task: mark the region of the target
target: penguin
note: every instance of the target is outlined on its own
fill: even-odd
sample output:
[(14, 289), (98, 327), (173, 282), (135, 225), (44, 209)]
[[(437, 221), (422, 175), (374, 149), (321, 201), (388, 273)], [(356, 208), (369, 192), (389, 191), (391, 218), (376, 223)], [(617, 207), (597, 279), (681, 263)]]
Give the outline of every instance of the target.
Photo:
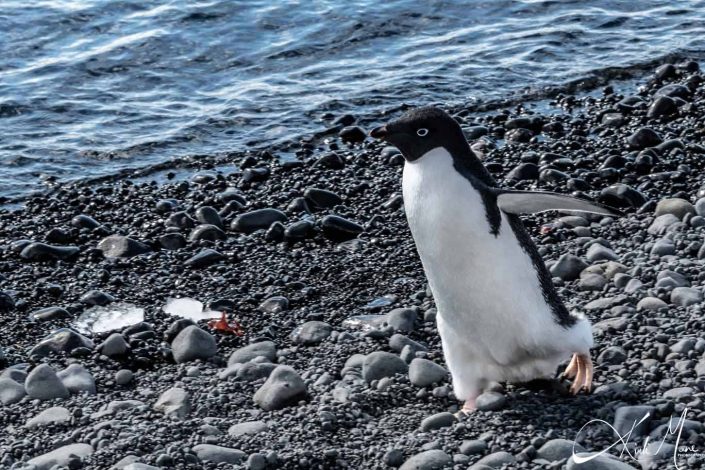
[(370, 136), (387, 142), (400, 150), (405, 160), (402, 181), (404, 206), (409, 227), (437, 308), (437, 326), (456, 397), (464, 403), (460, 412), (468, 413), (476, 409), (475, 400), (491, 382), (526, 382), (536, 379), (553, 378), (559, 365), (570, 358), (562, 377), (572, 379), (571, 394), (591, 391), (593, 368), (590, 353), (593, 343), (591, 324), (583, 315), (569, 313), (556, 291), (549, 273), (536, 247), (518, 215), (552, 210), (588, 212), (608, 216), (621, 216), (618, 211), (597, 203), (552, 192), (517, 191), (501, 189), (468, 144), (458, 123), (443, 110), (433, 107), (422, 107), (408, 111), (398, 119), (371, 130)]

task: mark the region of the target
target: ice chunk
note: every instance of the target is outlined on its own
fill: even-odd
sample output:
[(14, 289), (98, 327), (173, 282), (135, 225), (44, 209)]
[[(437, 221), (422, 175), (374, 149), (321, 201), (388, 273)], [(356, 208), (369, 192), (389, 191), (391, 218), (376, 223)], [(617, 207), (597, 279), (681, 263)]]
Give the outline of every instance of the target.
[(73, 324), (76, 330), (85, 334), (99, 333), (117, 330), (144, 321), (144, 309), (128, 303), (112, 303), (106, 306), (94, 306), (84, 311)]
[(186, 298), (168, 299), (162, 310), (169, 315), (190, 319), (196, 321), (207, 319), (218, 318), (222, 315), (219, 311), (205, 310), (203, 303), (195, 299), (184, 297)]

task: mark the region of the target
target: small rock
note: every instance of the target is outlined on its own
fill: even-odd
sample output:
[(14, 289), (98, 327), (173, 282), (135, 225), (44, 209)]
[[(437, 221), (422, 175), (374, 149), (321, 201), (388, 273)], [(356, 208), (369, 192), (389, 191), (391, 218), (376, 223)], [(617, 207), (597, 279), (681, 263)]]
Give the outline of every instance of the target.
[(552, 462), (569, 458), (574, 453), (585, 451), (583, 447), (573, 441), (559, 438), (560, 439), (552, 439), (539, 448), (537, 452), (537, 457)]
[(703, 297), (702, 293), (694, 288), (688, 287), (678, 287), (673, 289), (671, 293), (670, 299), (672, 303), (679, 306), (686, 307), (697, 304), (703, 302)]
[(228, 365), (231, 365), (239, 363), (246, 363), (259, 356), (265, 357), (272, 362), (276, 359), (276, 345), (271, 341), (263, 341), (248, 345), (237, 350), (232, 353), (228, 360)]
[(672, 214), (665, 214), (655, 218), (647, 230), (648, 233), (654, 235), (661, 235), (669, 230), (670, 227), (680, 222), (679, 218)]
[(419, 387), (425, 387), (441, 382), (446, 379), (448, 372), (445, 368), (428, 359), (416, 358), (411, 361), (409, 368), (409, 378), (411, 383)]
[(550, 268), (551, 275), (554, 277), (558, 277), (566, 281), (571, 281), (577, 279), (582, 271), (588, 267), (588, 264), (580, 258), (574, 255), (565, 253)]
[(270, 208), (264, 208), (242, 214), (232, 221), (231, 227), (233, 230), (249, 234), (261, 229), (266, 229), (275, 222), (287, 222), (287, 216), (282, 212), (276, 209)]
[(386, 319), (387, 324), (392, 327), (395, 331), (410, 332), (414, 330), (415, 323), (417, 319), (417, 314), (415, 309), (399, 308), (391, 311), (387, 314)]
[(336, 215), (328, 215), (323, 218), (320, 223), (325, 236), (331, 240), (340, 242), (355, 238), (361, 233), (364, 232), (364, 228), (358, 224)]
[(162, 393), (153, 407), (157, 411), (163, 412), (167, 416), (172, 416), (184, 420), (191, 411), (190, 395), (186, 390), (177, 387), (173, 387)]
[(46, 364), (40, 364), (29, 373), (25, 382), (25, 388), (27, 395), (31, 398), (42, 400), (49, 400), (57, 398), (69, 398), (69, 392), (52, 368)]
[(377, 351), (366, 355), (362, 366), (362, 375), (364, 380), (369, 383), (374, 380), (378, 380), (385, 377), (391, 377), (398, 373), (403, 374), (407, 373), (408, 369), (407, 364), (398, 356), (387, 352)]
[(21, 252), (20, 255), (23, 259), (40, 261), (45, 260), (64, 260), (74, 256), (79, 253), (80, 249), (75, 246), (55, 246), (39, 242), (29, 243)]
[(62, 319), (71, 317), (70, 313), (66, 309), (59, 307), (49, 307), (41, 309), (35, 311), (30, 314), (30, 318), (34, 320), (40, 321), (44, 321)]
[(81, 303), (93, 306), (104, 306), (109, 304), (115, 302), (116, 299), (111, 295), (102, 291), (98, 290), (91, 290), (84, 294), (80, 299)]
[(97, 247), (103, 254), (106, 258), (128, 258), (144, 254), (150, 252), (151, 248), (147, 245), (143, 243), (127, 237), (119, 235), (112, 235), (100, 241)]
[[(634, 427), (632, 434), (633, 439), (644, 435), (648, 432), (651, 419), (652, 419), (656, 410), (654, 406), (637, 405), (635, 406), (622, 406), (616, 409), (614, 420), (612, 425), (619, 435), (624, 436)], [(650, 416), (647, 419), (643, 419), (648, 415)]]
[(341, 197), (331, 191), (315, 188), (309, 188), (304, 191), (304, 196), (309, 203), (314, 207), (319, 209), (332, 208), (343, 203), (343, 201)]
[(587, 259), (592, 263), (599, 261), (615, 261), (619, 259), (619, 258), (613, 250), (598, 243), (593, 243), (588, 249), (586, 256)]
[(672, 240), (666, 239), (658, 239), (654, 244), (651, 250), (650, 249), (650, 254), (658, 256), (666, 256), (673, 255), (677, 252), (674, 244)]
[(627, 139), (628, 144), (633, 148), (637, 149), (641, 149), (650, 147), (654, 147), (661, 143), (663, 140), (660, 135), (650, 128), (646, 127), (642, 127), (629, 136)]
[(19, 402), (26, 394), (24, 386), (8, 377), (0, 377), (0, 403), (7, 405), (13, 404)]
[(667, 198), (658, 202), (654, 214), (657, 217), (667, 214), (672, 214), (680, 220), (687, 214), (695, 215), (696, 213), (695, 207), (689, 201), (679, 198)]
[(405, 461), (398, 470), (439, 470), (444, 468), (452, 463), (451, 457), (443, 451), (439, 449), (432, 449), (414, 455)]
[(92, 445), (81, 443), (76, 444), (69, 444), (33, 458), (26, 462), (31, 466), (32, 470), (50, 470), (56, 466), (60, 467), (77, 468), (68, 464), (75, 459), (83, 460), (94, 452)]
[(506, 397), (501, 393), (490, 391), (486, 391), (477, 397), (476, 402), (476, 406), (479, 411), (495, 411), (503, 408), (506, 402)]
[(626, 352), (620, 347), (616, 346), (611, 346), (604, 349), (597, 359), (598, 364), (620, 364), (624, 362), (627, 358)]
[(125, 355), (130, 349), (129, 345), (122, 334), (118, 333), (112, 333), (105, 341), (98, 346), (100, 353), (109, 357), (113, 357)]
[(39, 413), (39, 414), (28, 420), (25, 426), (29, 428), (36, 428), (51, 425), (61, 425), (68, 424), (71, 418), (71, 414), (67, 408), (57, 406), (49, 408)]
[(266, 411), (270, 411), (280, 409), (295, 403), (305, 398), (307, 394), (306, 386), (301, 378), (292, 367), (282, 365), (274, 369), (267, 380), (256, 392), (253, 397), (256, 404)]
[(58, 377), (70, 393), (78, 394), (77, 393), (85, 392), (91, 395), (96, 395), (96, 387), (95, 380), (91, 373), (83, 366), (74, 362), (64, 369), (58, 372)]
[(486, 456), (477, 461), (469, 470), (477, 470), (498, 469), (515, 464), (516, 460), (514, 456), (504, 451), (499, 451)]
[(171, 345), (174, 360), (178, 363), (188, 362), (197, 359), (208, 359), (217, 353), (217, 344), (214, 336), (195, 325), (191, 325), (182, 330), (173, 341)]
[(266, 431), (268, 429), (268, 425), (263, 421), (250, 421), (248, 422), (238, 423), (231, 426), (228, 430), (228, 435), (235, 437), (239, 437), (244, 435), (255, 434)]
[(246, 456), (245, 452), (235, 449), (209, 444), (197, 444), (192, 449), (201, 461), (208, 461), (216, 463), (239, 464), (244, 460)]
[(115, 380), (116, 384), (120, 386), (124, 386), (128, 384), (134, 380), (134, 374), (131, 370), (127, 369), (120, 369), (115, 375)]
[(297, 328), (291, 335), (293, 341), (300, 344), (309, 345), (314, 345), (321, 342), (330, 336), (332, 329), (329, 324), (321, 321), (309, 321)]
[(208, 248), (204, 249), (197, 254), (185, 261), (184, 264), (187, 266), (195, 268), (204, 268), (224, 260), (227, 258), (223, 254), (213, 249)]
[(441, 412), (430, 416), (424, 419), (421, 424), (420, 427), (422, 431), (429, 431), (443, 428), (448, 427), (457, 422), (457, 418), (451, 413), (447, 412)]
[(654, 297), (645, 297), (638, 302), (636, 306), (637, 311), (646, 310), (655, 311), (667, 307), (667, 303), (658, 298)]

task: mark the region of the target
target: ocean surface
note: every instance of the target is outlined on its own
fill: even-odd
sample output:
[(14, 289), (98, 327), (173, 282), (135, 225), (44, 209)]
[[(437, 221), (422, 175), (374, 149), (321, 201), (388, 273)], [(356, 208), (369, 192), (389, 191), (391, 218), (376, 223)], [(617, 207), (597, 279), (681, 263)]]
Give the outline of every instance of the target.
[(370, 119), (401, 104), (474, 103), (523, 94), (529, 96), (543, 89), (608, 73), (610, 69), (637, 67), (674, 53), (700, 59), (705, 51), (705, 1), (524, 0), (448, 1), (425, 0), (213, 1), (105, 0), (46, 1), (0, 0), (0, 197), (15, 198), (43, 188), (47, 179), (86, 179), (158, 163), (179, 156), (243, 150), (256, 146), (295, 138), (330, 125), (320, 117), (348, 113)]

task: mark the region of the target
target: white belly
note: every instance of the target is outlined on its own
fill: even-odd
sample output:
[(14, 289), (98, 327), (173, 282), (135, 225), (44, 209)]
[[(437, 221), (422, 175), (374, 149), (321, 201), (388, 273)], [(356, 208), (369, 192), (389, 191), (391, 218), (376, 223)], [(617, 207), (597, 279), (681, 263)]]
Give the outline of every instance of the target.
[[(543, 375), (571, 353), (590, 349), (592, 340), (589, 325), (576, 335), (569, 333), (579, 325), (567, 330), (556, 323), (542, 293), (537, 275), (529, 256), (519, 244), (503, 213), (499, 234), (492, 235), (480, 193), (472, 187), (471, 183), (454, 169), (452, 158), (445, 149), (436, 148), (414, 162), (405, 163), (403, 178), (404, 204), (409, 224), (439, 312), (439, 327), (447, 362), (457, 383), (459, 374), (470, 375), (480, 382), (488, 380), (528, 380)], [(464, 372), (453, 371), (460, 361), (474, 363), (463, 366)]]

